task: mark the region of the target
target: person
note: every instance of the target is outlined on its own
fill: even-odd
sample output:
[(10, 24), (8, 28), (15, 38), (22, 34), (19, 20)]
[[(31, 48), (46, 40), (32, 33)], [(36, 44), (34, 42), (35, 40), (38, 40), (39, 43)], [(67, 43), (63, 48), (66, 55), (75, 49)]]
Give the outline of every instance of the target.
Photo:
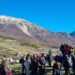
[(46, 57), (46, 61), (47, 61), (50, 68), (51, 65), (52, 57), (51, 52), (49, 49), (49, 53)]
[(38, 75), (45, 75), (45, 58), (43, 53), (40, 57), (39, 55), (38, 65), (39, 69), (38, 73), (40, 74)]
[(9, 70), (6, 58), (4, 61), (3, 59), (0, 65), (0, 75), (12, 75), (12, 72), (13, 71)]
[(29, 53), (26, 57), (26, 61), (24, 63), (25, 71), (25, 75), (30, 75), (30, 66), (31, 62)]
[(53, 65), (53, 75), (62, 75), (62, 56), (61, 55), (57, 55), (54, 57), (55, 63)]
[(69, 75), (70, 74), (69, 67), (70, 67), (69, 64), (68, 59), (68, 55), (64, 55), (63, 58), (63, 66), (65, 71), (65, 75)]
[(11, 69), (8, 69), (8, 71), (7, 75), (12, 75), (12, 73)]
[(53, 65), (53, 75), (61, 75), (61, 69), (60, 71), (61, 65), (61, 64), (62, 63), (58, 62), (59, 61), (55, 59), (55, 63)]
[(46, 56), (46, 61), (48, 62), (49, 68), (51, 66), (51, 62), (49, 54)]
[(72, 56), (72, 65), (73, 75), (75, 75), (75, 56), (73, 54)]
[(60, 49), (61, 52), (64, 56), (64, 44), (61, 44)]
[(72, 51), (70, 50), (73, 49), (72, 47), (67, 44), (64, 44), (64, 53), (69, 56), (70, 56)]
[(2, 60), (1, 64), (0, 65), (0, 75), (6, 75), (6, 69), (7, 65), (6, 60)]
[(20, 59), (20, 63), (22, 64), (22, 75), (25, 75), (25, 68), (24, 64), (25, 60), (24, 61), (24, 56)]
[(31, 61), (30, 69), (31, 71), (31, 75), (38, 75), (38, 63), (36, 59), (37, 58), (32, 58)]
[(72, 47), (67, 44), (61, 44), (60, 49), (60, 50), (64, 57), (64, 55), (66, 55), (70, 56), (72, 51), (70, 51), (74, 48)]

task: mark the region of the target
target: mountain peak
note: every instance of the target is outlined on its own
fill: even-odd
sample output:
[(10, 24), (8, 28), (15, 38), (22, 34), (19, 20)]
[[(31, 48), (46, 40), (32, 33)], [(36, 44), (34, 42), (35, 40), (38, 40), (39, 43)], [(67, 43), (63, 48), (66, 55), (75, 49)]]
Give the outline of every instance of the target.
[[(10, 16), (4, 16), (4, 15), (0, 16), (0, 29), (1, 29), (1, 31), (5, 31), (5, 32), (11, 29), (13, 29), (13, 31), (17, 31), (15, 29), (17, 29), (23, 31), (23, 33), (27, 34), (28, 35), (31, 36), (31, 34), (28, 32), (28, 27), (26, 26), (28, 22), (22, 19), (19, 18), (15, 18)], [(13, 29), (14, 28), (14, 29)]]
[(1, 14), (0, 19), (9, 20), (9, 21), (12, 20), (12, 21), (19, 20), (24, 20), (22, 19), (16, 18), (9, 16), (2, 15)]

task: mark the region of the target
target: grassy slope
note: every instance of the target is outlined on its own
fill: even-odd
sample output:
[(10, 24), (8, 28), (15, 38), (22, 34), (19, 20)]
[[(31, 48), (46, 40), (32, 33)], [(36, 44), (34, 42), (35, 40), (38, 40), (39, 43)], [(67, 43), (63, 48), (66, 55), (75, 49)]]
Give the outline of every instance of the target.
[(40, 48), (41, 49), (43, 47), (33, 41), (30, 42), (26, 41), (28, 42), (25, 41), (21, 42), (23, 41), (19, 41), (12, 39), (0, 37), (0, 55), (3, 56), (5, 54), (10, 56), (11, 55), (15, 55), (15, 54), (20, 52), (20, 53), (24, 54), (31, 53), (33, 54), (38, 52)]
[(53, 48), (50, 47), (48, 48), (49, 47), (44, 47), (41, 45), (39, 44), (41, 43), (38, 43), (32, 40), (30, 41), (24, 41), (12, 39), (3, 37), (0, 37), (0, 56), (8, 55), (9, 56), (13, 56), (17, 54), (18, 53), (27, 54), (28, 53), (32, 54), (39, 53), (43, 53), (41, 52), (46, 53), (48, 53), (49, 48), (52, 52), (56, 52), (56, 48), (51, 47)]

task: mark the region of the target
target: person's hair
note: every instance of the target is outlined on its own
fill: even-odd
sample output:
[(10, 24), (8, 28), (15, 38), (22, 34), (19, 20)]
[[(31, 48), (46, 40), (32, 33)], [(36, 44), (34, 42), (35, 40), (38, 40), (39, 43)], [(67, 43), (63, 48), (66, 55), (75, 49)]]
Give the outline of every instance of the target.
[(1, 64), (3, 65), (8, 62), (7, 61), (6, 59), (5, 59), (6, 60), (2, 60)]
[(26, 59), (27, 61), (29, 59), (30, 55), (31, 54), (27, 54)]

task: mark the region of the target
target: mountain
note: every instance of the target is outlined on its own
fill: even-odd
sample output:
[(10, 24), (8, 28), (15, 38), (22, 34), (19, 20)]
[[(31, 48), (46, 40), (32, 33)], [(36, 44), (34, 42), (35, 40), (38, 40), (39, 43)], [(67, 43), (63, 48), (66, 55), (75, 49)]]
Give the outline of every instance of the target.
[(75, 37), (75, 32), (69, 33), (71, 34), (64, 32), (56, 32), (58, 33), (50, 31), (49, 31), (37, 25), (27, 21), (23, 19), (16, 18), (8, 16), (0, 16), (0, 36), (3, 37), (15, 39), (25, 41), (29, 41), (27, 42), (32, 41), (33, 41), (41, 45), (46, 46), (58, 46), (62, 43), (67, 43), (73, 45), (75, 45), (75, 40), (74, 35)]
[(74, 31), (69, 34), (73, 37), (75, 37), (75, 31)]

